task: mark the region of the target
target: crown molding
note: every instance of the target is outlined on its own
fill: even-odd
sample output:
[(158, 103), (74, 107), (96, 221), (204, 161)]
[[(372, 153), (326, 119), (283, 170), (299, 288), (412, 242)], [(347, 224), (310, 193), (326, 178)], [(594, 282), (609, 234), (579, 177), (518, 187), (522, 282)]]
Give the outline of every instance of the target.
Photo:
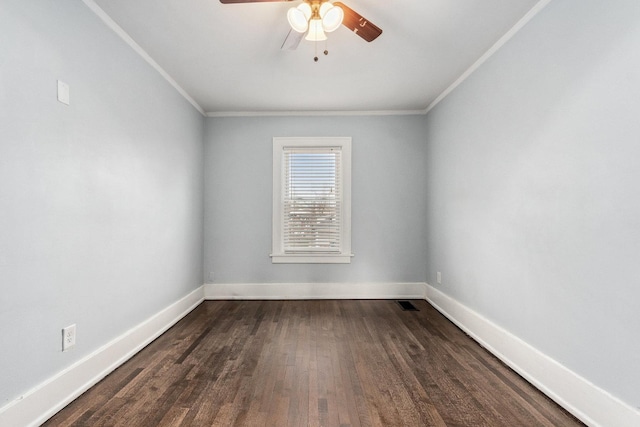
[(304, 110), (300, 111), (245, 111), (209, 112), (205, 113), (207, 117), (280, 117), (303, 116), (384, 116), (407, 115), (426, 115), (426, 109), (418, 110), (338, 110), (316, 111), (308, 111)]
[(303, 111), (211, 111), (207, 112), (140, 46), (102, 9), (92, 0), (82, 0), (107, 26), (119, 36), (150, 65), (190, 103), (204, 116), (213, 118), (230, 117), (281, 117), (304, 116), (316, 117), (329, 116), (386, 116), (409, 115), (425, 115), (443, 100), (469, 77), (517, 33), (545, 7), (553, 0), (541, 0), (475, 62), (424, 109), (410, 110), (353, 110)]
[(491, 57), (530, 21), (553, 0), (541, 0), (531, 9), (508, 31), (459, 77), (434, 100), (428, 106), (424, 112), (427, 113), (443, 100), (455, 89), (460, 85), (478, 69), (483, 64)]
[(192, 105), (204, 116), (205, 112), (201, 106), (149, 55), (143, 48), (139, 45), (102, 9), (92, 0), (82, 0), (89, 9), (96, 15), (115, 33), (152, 67)]

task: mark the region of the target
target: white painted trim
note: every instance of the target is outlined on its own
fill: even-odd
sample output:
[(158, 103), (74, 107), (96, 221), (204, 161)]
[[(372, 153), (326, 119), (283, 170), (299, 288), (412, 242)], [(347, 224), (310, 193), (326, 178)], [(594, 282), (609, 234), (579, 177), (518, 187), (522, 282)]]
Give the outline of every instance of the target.
[(433, 101), (429, 105), (424, 112), (426, 114), (451, 93), (456, 88), (461, 84), (485, 62), (492, 56), (518, 32), (545, 7), (552, 1), (550, 0), (541, 0), (531, 9), (526, 14), (490, 48), (457, 79), (447, 88)]
[(274, 116), (278, 117), (283, 116), (289, 117), (296, 116), (385, 116), (408, 115), (426, 115), (426, 109), (418, 110), (371, 110), (367, 111), (353, 110), (348, 110), (308, 111), (304, 110), (298, 111), (239, 111), (217, 112), (207, 112), (206, 117), (270, 117)]
[(424, 299), (424, 283), (251, 283), (217, 284), (206, 284), (204, 290), (204, 298), (208, 300), (300, 300), (323, 299)]
[(207, 284), (199, 288), (137, 326), (0, 409), (0, 425), (15, 426), (38, 426), (138, 352), (205, 300), (353, 299), (425, 299), (466, 333), (528, 381), (589, 426), (625, 427), (640, 424), (640, 412), (604, 390), (596, 386), (522, 340), (429, 284), (419, 283), (283, 283)]
[(321, 253), (317, 254), (270, 254), (271, 259), (273, 264), (347, 264), (351, 263), (351, 258), (355, 256), (352, 254), (338, 254), (334, 255), (330, 254)]
[(640, 412), (590, 382), (509, 332), (427, 283), (426, 288), (426, 300), (466, 333), (528, 381), (579, 419), (589, 426), (617, 427), (640, 426)]
[(411, 110), (383, 110), (361, 111), (245, 111), (211, 112), (206, 113), (206, 117), (226, 117), (299, 116), (381, 116), (404, 115), (425, 115), (444, 99), (470, 76), (516, 34), (544, 8), (552, 1), (550, 0), (540, 0), (512, 27), (475, 62), (448, 87), (429, 104), (425, 109)]
[(93, 12), (113, 31), (143, 59), (153, 68), (191, 104), (204, 116), (206, 115), (204, 110), (167, 72), (137, 43), (101, 8), (96, 4), (94, 0), (82, 0), (89, 9)]
[[(352, 137), (273, 137), (273, 156), (272, 163), (273, 167), (272, 184), (273, 193), (272, 202), (272, 252), (270, 256), (273, 263), (306, 263), (343, 264), (351, 262), (351, 218), (351, 197)], [(286, 173), (285, 160), (288, 149), (299, 149), (302, 148), (320, 149), (324, 152), (337, 148), (340, 155), (336, 160), (340, 163), (336, 167), (335, 176), (338, 181), (339, 211), (339, 248), (334, 248), (338, 251), (332, 254), (322, 253), (294, 254), (286, 253), (285, 236), (285, 228), (286, 219), (283, 202), (286, 198), (285, 186), (286, 182)]]
[(120, 37), (164, 78), (190, 103), (204, 116), (209, 117), (274, 117), (285, 116), (289, 117), (302, 116), (383, 116), (406, 115), (425, 115), (446, 97), (472, 74), (548, 4), (552, 0), (541, 0), (522, 18), (457, 79), (424, 109), (400, 110), (339, 110), (317, 111), (226, 111), (218, 112), (214, 111), (206, 112), (166, 71), (101, 8), (92, 0), (82, 0), (87, 6), (92, 11), (113, 31)]
[(0, 409), (0, 426), (37, 426), (41, 424), (129, 359), (199, 305), (203, 300), (203, 285), (122, 335), (118, 337), (26, 393), (22, 396)]

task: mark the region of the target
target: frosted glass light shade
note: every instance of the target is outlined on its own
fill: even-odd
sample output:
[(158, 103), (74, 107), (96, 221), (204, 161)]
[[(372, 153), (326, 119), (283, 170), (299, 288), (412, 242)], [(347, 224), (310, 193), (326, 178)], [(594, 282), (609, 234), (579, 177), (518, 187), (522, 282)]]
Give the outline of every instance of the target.
[(297, 9), (301, 11), (304, 15), (308, 22), (312, 15), (312, 9), (310, 5), (305, 2), (296, 7), (298, 8)]
[[(329, 2), (325, 2), (322, 6), (320, 10), (320, 14), (322, 18), (322, 23), (324, 31), (328, 32), (332, 32), (336, 30), (342, 23), (344, 15), (343, 9), (337, 6), (332, 6)], [(328, 5), (330, 7), (324, 7)]]
[(334, 7), (329, 1), (325, 1), (327, 2), (322, 3), (319, 9), (319, 13), (321, 18), (323, 18), (329, 9), (330, 9)]
[(306, 32), (309, 26), (308, 23), (311, 16), (311, 7), (306, 3), (301, 3), (298, 7), (290, 8), (287, 13), (287, 18), (290, 25), (292, 29), (300, 33)]
[(305, 40), (314, 41), (323, 41), (327, 39), (323, 29), (322, 21), (318, 19), (313, 19), (309, 21), (309, 30)]

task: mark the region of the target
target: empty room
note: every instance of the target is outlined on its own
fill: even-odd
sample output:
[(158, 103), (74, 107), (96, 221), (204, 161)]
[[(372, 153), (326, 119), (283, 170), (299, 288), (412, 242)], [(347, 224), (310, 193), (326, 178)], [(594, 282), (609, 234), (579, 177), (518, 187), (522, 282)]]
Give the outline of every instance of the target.
[(579, 426), (628, 427), (640, 425), (640, 5), (637, 0), (344, 0), (0, 0), (0, 426)]

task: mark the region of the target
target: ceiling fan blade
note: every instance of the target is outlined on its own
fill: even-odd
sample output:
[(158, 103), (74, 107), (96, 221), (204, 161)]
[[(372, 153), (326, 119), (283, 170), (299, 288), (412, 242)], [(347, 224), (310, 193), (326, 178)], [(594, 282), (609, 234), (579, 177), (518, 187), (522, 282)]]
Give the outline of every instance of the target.
[(292, 0), (220, 0), (221, 3), (226, 4), (231, 4), (248, 3), (269, 2), (283, 2), (294, 1)]
[(344, 12), (344, 18), (342, 24), (354, 32), (359, 36), (368, 42), (375, 40), (383, 31), (378, 27), (347, 6), (340, 2), (333, 2), (333, 6), (338, 6), (342, 8)]
[(304, 35), (304, 33), (300, 33), (291, 29), (290, 29), (281, 47), (281, 50), (295, 50), (298, 46)]

